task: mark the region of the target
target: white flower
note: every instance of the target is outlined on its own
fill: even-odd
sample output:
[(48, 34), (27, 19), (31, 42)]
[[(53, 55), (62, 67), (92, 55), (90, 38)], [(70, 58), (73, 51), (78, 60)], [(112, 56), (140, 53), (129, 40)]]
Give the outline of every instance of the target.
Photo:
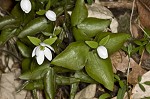
[(25, 13), (29, 13), (31, 10), (31, 4), (30, 0), (21, 0), (20, 4), (21, 8)]
[(45, 14), (45, 15), (48, 19), (52, 21), (56, 21), (56, 16), (55, 12), (51, 11), (53, 10), (48, 10)]
[(52, 59), (52, 54), (51, 50), (54, 51), (54, 49), (49, 45), (44, 43), (40, 43), (40, 45), (34, 48), (34, 50), (32, 52), (32, 57), (36, 56), (37, 63), (40, 65), (43, 63), (44, 59), (45, 56), (50, 62)]
[(100, 46), (97, 48), (97, 52), (100, 58), (104, 59), (108, 58), (108, 53), (106, 47), (102, 46)]

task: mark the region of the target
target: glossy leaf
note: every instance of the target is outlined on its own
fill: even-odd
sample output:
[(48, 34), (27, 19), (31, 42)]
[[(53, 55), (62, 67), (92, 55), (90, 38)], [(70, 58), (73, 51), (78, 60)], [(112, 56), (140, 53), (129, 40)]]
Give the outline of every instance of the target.
[(49, 71), (47, 72), (44, 78), (44, 87), (46, 88), (44, 88), (46, 96), (47, 96), (46, 99), (54, 99), (55, 95), (55, 90), (56, 90), (55, 86), (56, 88), (55, 83), (55, 76), (53, 68), (50, 67)]
[(82, 71), (76, 71), (74, 77), (80, 79), (81, 82), (90, 83), (98, 83), (88, 75)]
[(82, 30), (78, 29), (75, 27), (73, 27), (73, 34), (76, 41), (83, 41), (90, 40), (90, 36), (89, 38)]
[(11, 25), (17, 22), (18, 21), (14, 19), (14, 18), (10, 16), (6, 16), (2, 18), (0, 18), (0, 30), (6, 26), (9, 25)]
[(84, 2), (84, 0), (77, 0), (75, 6), (74, 10), (72, 11), (71, 18), (71, 22), (72, 26), (75, 26), (79, 24), (86, 18), (87, 18), (88, 14), (88, 12)]
[(57, 37), (52, 37), (54, 38), (49, 38), (43, 41), (43, 43), (50, 45), (52, 45), (57, 39)]
[(104, 45), (109, 41), (110, 37), (110, 35), (109, 35), (105, 37), (99, 42), (99, 45)]
[(0, 45), (5, 43), (11, 38), (14, 36), (17, 30), (18, 29), (8, 28), (3, 30), (2, 29), (0, 36)]
[(21, 67), (22, 65), (22, 71), (23, 73), (28, 71), (30, 68), (31, 63), (31, 59), (30, 58), (27, 58), (23, 59), (22, 63)]
[(77, 91), (79, 84), (80, 83), (74, 83), (71, 85), (70, 98), (68, 99), (74, 99), (75, 97), (75, 95)]
[(107, 49), (109, 54), (111, 54), (117, 51), (123, 46), (124, 42), (128, 40), (130, 37), (130, 35), (125, 33), (119, 33), (115, 34), (113, 33), (106, 32), (102, 33), (99, 33), (96, 37), (96, 41), (99, 42), (105, 37), (108, 35), (110, 35), (110, 39), (109, 40), (105, 46)]
[(36, 89), (41, 90), (44, 88), (43, 80), (34, 80), (36, 81), (32, 81), (27, 84), (24, 89), (28, 90), (32, 90)]
[(72, 77), (58, 76), (57, 74), (56, 79), (56, 83), (59, 85), (70, 85), (74, 83), (80, 82), (81, 81), (77, 78)]
[(97, 48), (98, 47), (98, 43), (94, 41), (85, 41), (85, 42), (89, 47), (93, 48)]
[(43, 76), (44, 78), (45, 72), (46, 74), (49, 69), (49, 64), (47, 63), (43, 63), (42, 65), (38, 67), (33, 70), (26, 72), (22, 74), (21, 75), (19, 78), (25, 80), (34, 80), (41, 79)]
[(87, 60), (87, 56), (89, 49), (89, 47), (85, 44), (81, 42), (76, 42), (72, 43), (62, 52), (58, 55), (52, 60), (51, 64), (58, 66), (60, 66), (68, 69), (75, 70), (80, 70), (84, 67)]
[(120, 87), (117, 95), (117, 99), (124, 99), (124, 97), (126, 90), (126, 85), (124, 85), (121, 89)]
[[(15, 5), (16, 6), (12, 9), (11, 13), (13, 16), (14, 17), (20, 21), (22, 25), (25, 25), (32, 20), (33, 20), (33, 19), (35, 16), (35, 14), (33, 6), (32, 7), (32, 11), (31, 9), (30, 13), (26, 14), (25, 15), (20, 6), (20, 1), (19, 3)], [(33, 3), (33, 2), (32, 1), (32, 3)]]
[(100, 99), (106, 99), (110, 97), (111, 95), (107, 93), (102, 94), (99, 98)]
[(108, 58), (104, 60), (100, 58), (99, 57), (96, 53), (90, 52), (88, 56), (88, 60), (86, 65), (85, 66), (86, 71), (89, 76), (98, 82), (104, 85), (104, 87), (105, 87), (110, 90), (112, 91), (113, 90), (114, 80), (112, 67), (111, 60)]
[(27, 36), (28, 38), (32, 43), (33, 44), (37, 46), (38, 45), (41, 43), (41, 40), (35, 37)]
[(98, 33), (105, 30), (110, 24), (110, 20), (107, 20), (95, 18), (89, 17), (91, 18), (87, 18), (81, 22), (81, 23), (77, 25), (78, 29), (80, 29), (89, 37), (93, 37)]
[(47, 24), (47, 20), (43, 17), (39, 17), (35, 19), (28, 23), (20, 33), (18, 36), (20, 38), (22, 38), (28, 36), (34, 35), (40, 32), (46, 28)]
[(31, 57), (31, 54), (32, 50), (27, 46), (23, 43), (19, 41), (17, 41), (17, 45), (19, 50), (22, 55), (22, 56), (27, 57)]

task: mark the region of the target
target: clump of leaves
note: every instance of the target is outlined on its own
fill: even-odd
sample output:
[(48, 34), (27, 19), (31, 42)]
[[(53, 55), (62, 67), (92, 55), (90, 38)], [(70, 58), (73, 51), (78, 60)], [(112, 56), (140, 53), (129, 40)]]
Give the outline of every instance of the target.
[[(34, 93), (38, 90), (43, 90), (45, 94), (46, 99), (55, 99), (56, 89), (58, 85), (71, 85), (70, 99), (73, 99), (77, 89), (79, 82), (92, 83), (99, 83), (112, 92), (114, 84), (114, 76), (110, 59), (110, 55), (119, 50), (122, 46), (128, 39), (131, 36), (125, 33), (121, 33), (113, 34), (109, 32), (103, 32), (108, 28), (110, 24), (110, 20), (99, 19), (92, 17), (88, 17), (88, 11), (85, 5), (84, 0), (76, 0), (76, 2), (73, 0), (31, 0), (32, 8), (31, 13), (26, 14), (22, 11), (18, 3), (11, 12), (9, 16), (2, 17), (0, 20), (0, 28), (1, 32), (0, 37), (0, 44), (4, 44), (13, 37), (18, 38), (16, 43), (20, 52), (22, 55), (22, 73), (19, 78), (26, 82), (19, 88), (31, 91)], [(96, 49), (99, 45), (103, 45), (107, 49), (108, 53), (108, 56), (105, 60), (98, 56)], [(48, 10), (51, 10), (55, 12), (57, 16), (56, 22), (48, 20), (45, 16), (45, 12)], [(37, 64), (35, 60), (40, 61), (40, 59), (43, 59), (43, 53), (47, 59), (41, 64)], [(36, 57), (32, 57), (33, 50), (36, 45), (40, 51), (35, 51)], [(45, 50), (48, 45), (51, 51), (53, 49), (54, 51), (50, 54)], [(54, 56), (52, 60), (49, 60), (48, 55)], [(73, 14), (69, 15), (67, 11), (71, 10)], [(68, 76), (61, 76), (67, 73), (71, 74)], [(108, 97), (108, 94), (106, 94), (100, 97)], [(39, 43), (44, 42), (47, 46), (46, 46)], [(89, 5), (92, 0), (88, 0)], [(35, 93), (32, 97), (36, 97)]]

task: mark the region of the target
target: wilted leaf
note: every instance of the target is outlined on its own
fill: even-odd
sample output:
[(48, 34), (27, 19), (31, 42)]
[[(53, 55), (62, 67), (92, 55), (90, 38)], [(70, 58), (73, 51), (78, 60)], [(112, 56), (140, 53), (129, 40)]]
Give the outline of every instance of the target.
[(83, 89), (79, 92), (76, 94), (74, 99), (93, 99), (91, 98), (95, 99), (94, 98), (96, 91), (96, 84), (92, 84)]

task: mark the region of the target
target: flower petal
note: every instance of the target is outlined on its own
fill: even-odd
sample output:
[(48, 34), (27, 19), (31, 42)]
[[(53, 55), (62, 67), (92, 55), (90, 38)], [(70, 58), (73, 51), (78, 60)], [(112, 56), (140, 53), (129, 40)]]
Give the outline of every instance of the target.
[(44, 51), (40, 50), (39, 52), (38, 50), (38, 55), (36, 55), (36, 59), (38, 64), (41, 65), (43, 63), (44, 59)]
[(48, 10), (45, 14), (45, 15), (48, 19), (52, 21), (56, 21), (56, 16), (55, 12), (54, 12), (50, 10)]
[(29, 13), (31, 10), (31, 2), (28, 0), (21, 0), (20, 4), (21, 8), (25, 13)]
[(97, 52), (100, 58), (104, 59), (108, 58), (108, 53), (106, 47), (102, 46), (100, 46), (97, 48)]
[(33, 58), (36, 54), (36, 51), (37, 47), (35, 47), (32, 52), (32, 56)]
[(54, 48), (49, 45), (44, 43), (40, 43), (41, 46), (43, 46), (47, 47), (54, 52), (55, 52)]
[(45, 46), (44, 54), (46, 58), (50, 61), (52, 60), (52, 53), (50, 49), (46, 47)]

